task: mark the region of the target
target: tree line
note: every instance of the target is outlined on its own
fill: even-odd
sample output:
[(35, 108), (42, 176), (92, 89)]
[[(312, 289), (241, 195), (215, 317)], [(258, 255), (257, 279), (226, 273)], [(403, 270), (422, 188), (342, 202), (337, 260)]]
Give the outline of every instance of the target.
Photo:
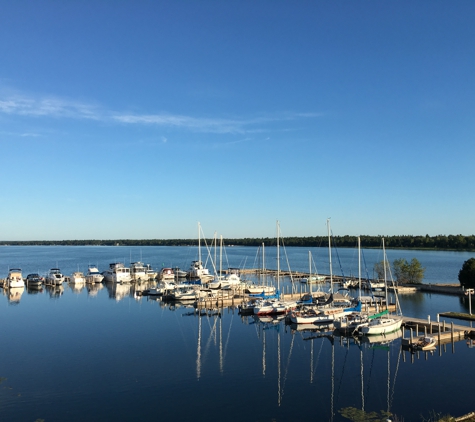
[[(460, 235), (454, 235), (420, 236), (406, 235), (384, 236), (386, 248), (397, 249), (420, 249), (443, 250), (475, 250), (475, 235), (466, 236)], [(27, 241), (0, 241), (0, 245), (52, 245), (83, 246), (87, 245), (102, 246), (198, 246), (198, 239), (126, 239), (104, 240), (93, 239), (89, 240)], [(287, 237), (282, 240), (285, 246), (314, 247), (323, 247), (328, 246), (328, 236), (313, 236), (311, 237)], [(263, 243), (267, 246), (276, 246), (276, 238), (223, 238), (224, 245), (247, 246), (259, 246)], [(357, 236), (331, 236), (331, 243), (338, 247), (357, 247)], [(382, 243), (382, 236), (374, 236), (365, 235), (360, 236), (362, 248), (380, 248)], [(214, 239), (202, 239), (202, 245), (205, 241), (209, 245), (213, 243)]]

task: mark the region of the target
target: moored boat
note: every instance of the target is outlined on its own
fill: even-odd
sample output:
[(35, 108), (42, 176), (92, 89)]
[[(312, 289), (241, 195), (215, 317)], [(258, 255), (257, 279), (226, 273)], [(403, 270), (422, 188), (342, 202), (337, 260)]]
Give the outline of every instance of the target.
[(59, 268), (51, 268), (46, 277), (45, 278), (45, 284), (50, 285), (61, 285), (64, 281), (64, 276), (61, 272)]
[(74, 284), (82, 284), (86, 282), (83, 272), (77, 271), (75, 272), (73, 272), (69, 279), (69, 283)]
[(109, 282), (118, 283), (129, 283), (132, 279), (130, 273), (130, 269), (126, 267), (122, 263), (116, 262), (118, 263), (113, 263), (109, 264), (109, 269), (108, 269), (102, 273), (104, 276), (105, 281)]
[(135, 262), (130, 263), (130, 276), (132, 280), (137, 281), (144, 281), (149, 279), (147, 273), (147, 269), (143, 263), (139, 261)]
[(7, 288), (11, 288), (24, 287), (25, 285), (22, 275), (22, 270), (18, 268), (13, 268), (15, 269), (10, 269), (8, 275), (5, 280), (5, 284)]
[(104, 278), (104, 274), (103, 276), (99, 271), (96, 266), (92, 265), (88, 265), (88, 270), (85, 277), (86, 282), (90, 284), (95, 283), (101, 283)]
[(43, 282), (43, 278), (37, 273), (32, 273), (27, 275), (26, 282), (28, 288), (33, 288), (42, 286)]

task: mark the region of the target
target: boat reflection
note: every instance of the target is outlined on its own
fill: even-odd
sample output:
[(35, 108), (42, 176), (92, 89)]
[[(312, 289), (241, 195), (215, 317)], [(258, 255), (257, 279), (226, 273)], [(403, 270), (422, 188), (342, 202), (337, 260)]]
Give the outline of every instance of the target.
[(19, 304), (22, 295), (25, 289), (25, 287), (11, 287), (6, 290), (6, 291), (9, 304)]
[(132, 293), (131, 292), (132, 285), (128, 283), (126, 283), (106, 282), (105, 285), (108, 291), (110, 300), (111, 299), (116, 299), (114, 300), (119, 301), (128, 296)]
[(45, 285), (45, 288), (47, 292), (48, 292), (51, 299), (56, 299), (62, 296), (64, 292), (64, 288), (62, 284), (60, 285)]
[(103, 289), (104, 287), (102, 283), (96, 283), (90, 284), (92, 283), (87, 283), (86, 285), (86, 289), (89, 297), (96, 297), (99, 291)]

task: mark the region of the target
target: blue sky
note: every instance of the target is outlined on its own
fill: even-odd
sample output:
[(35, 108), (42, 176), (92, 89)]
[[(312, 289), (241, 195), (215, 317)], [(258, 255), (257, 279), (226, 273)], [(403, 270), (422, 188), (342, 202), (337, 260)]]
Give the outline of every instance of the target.
[(475, 219), (475, 24), (475, 1), (232, 1), (0, 1), (0, 151), (2, 175), (0, 179), (0, 240), (194, 238), (199, 221), (207, 237), (275, 237), (275, 220), (279, 220), (283, 237), (326, 235), (326, 220), (330, 217), (334, 235), (473, 234)]

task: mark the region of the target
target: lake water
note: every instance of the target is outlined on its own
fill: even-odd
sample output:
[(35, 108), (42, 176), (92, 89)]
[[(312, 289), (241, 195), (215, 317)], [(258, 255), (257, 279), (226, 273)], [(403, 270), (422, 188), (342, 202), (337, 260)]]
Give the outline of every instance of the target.
[[(466, 341), (444, 346), (433, 353), (412, 354), (401, 350), (401, 339), (374, 339), (375, 343), (332, 336), (328, 331), (298, 331), (280, 321), (240, 316), (236, 309), (228, 308), (198, 314), (192, 306), (168, 304), (150, 297), (135, 297), (133, 286), (99, 285), (97, 289), (73, 289), (66, 282), (61, 289), (45, 289), (40, 292), (24, 291), (18, 301), (11, 301), (6, 290), (0, 300), (0, 419), (7, 421), (84, 421), (172, 420), (289, 421), (307, 420), (342, 421), (342, 409), (350, 407), (368, 412), (388, 410), (406, 421), (418, 421), (435, 414), (461, 415), (475, 410), (472, 391), (475, 349)], [(0, 277), (6, 276), (8, 268), (21, 267), (24, 275), (33, 272), (45, 273), (49, 268), (58, 267), (68, 275), (77, 270), (85, 271), (88, 264), (96, 264), (102, 272), (110, 262), (142, 261), (155, 267), (178, 266), (186, 269), (197, 256), (197, 249), (184, 247), (0, 247)], [(471, 253), (403, 251), (387, 251), (388, 259), (417, 257), (426, 269), (425, 282), (456, 283), (458, 271)], [(425, 318), (444, 311), (468, 311), (467, 297), (417, 293), (399, 296), (404, 315)], [(255, 248), (226, 248), (223, 267), (260, 267)], [(333, 255), (334, 273), (340, 275), (339, 260), (346, 275), (358, 273), (357, 252), (343, 248)], [(292, 270), (308, 270), (308, 248), (288, 248), (282, 255), (281, 268), (286, 269), (288, 260)], [(315, 248), (311, 252), (319, 273), (328, 272), (327, 250)], [(363, 250), (368, 269), (383, 258), (378, 250)], [(266, 248), (266, 267), (275, 268), (275, 248)]]

